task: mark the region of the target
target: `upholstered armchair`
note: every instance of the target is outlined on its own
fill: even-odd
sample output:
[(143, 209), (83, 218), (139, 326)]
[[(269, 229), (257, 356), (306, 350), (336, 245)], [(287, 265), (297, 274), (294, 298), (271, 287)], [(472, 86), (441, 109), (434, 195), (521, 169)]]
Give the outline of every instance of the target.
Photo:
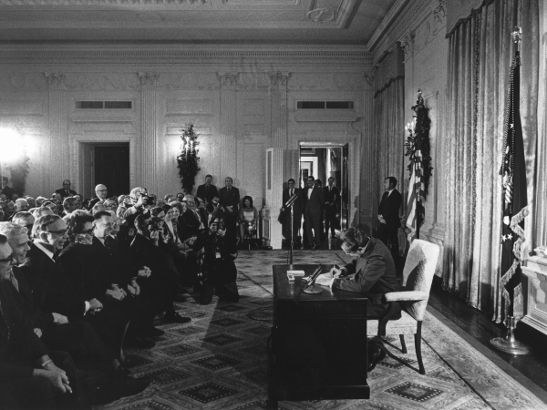
[[(407, 290), (396, 292), (390, 292), (385, 295), (385, 299), (391, 304), (387, 313), (381, 320), (367, 320), (367, 335), (384, 337), (389, 334), (398, 334), (401, 342), (402, 352), (406, 354), (407, 350), (404, 336), (409, 333), (414, 335), (417, 360), (420, 374), (426, 374), (422, 359), (421, 350), (421, 329), (428, 302), (430, 290), (439, 255), (439, 246), (423, 240), (416, 239), (411, 243), (403, 273), (403, 284)], [(390, 320), (393, 313), (398, 310), (398, 304), (402, 309), (402, 318), (395, 320)]]

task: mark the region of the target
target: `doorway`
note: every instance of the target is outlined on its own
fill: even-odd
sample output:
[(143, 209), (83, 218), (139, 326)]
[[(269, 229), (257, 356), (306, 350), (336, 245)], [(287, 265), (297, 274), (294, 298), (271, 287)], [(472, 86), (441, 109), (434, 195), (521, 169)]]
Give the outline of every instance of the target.
[(83, 169), (83, 193), (86, 199), (95, 197), (94, 189), (97, 184), (104, 184), (108, 189), (108, 196), (111, 197), (129, 193), (130, 189), (130, 149), (129, 142), (123, 143), (82, 143)]
[(334, 180), (333, 185), (339, 189), (340, 195), (336, 205), (339, 215), (337, 229), (343, 231), (347, 229), (349, 222), (349, 184), (348, 161), (348, 144), (323, 143), (303, 142), (300, 145), (300, 179), (299, 183), (301, 188), (305, 186), (305, 181), (308, 176), (313, 176), (316, 180), (316, 186), (319, 179), (322, 188), (326, 187), (331, 176)]

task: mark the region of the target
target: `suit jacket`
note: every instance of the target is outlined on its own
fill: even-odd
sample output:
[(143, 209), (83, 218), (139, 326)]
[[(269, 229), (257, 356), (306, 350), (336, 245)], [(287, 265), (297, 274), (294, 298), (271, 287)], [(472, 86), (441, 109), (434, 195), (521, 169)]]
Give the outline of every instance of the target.
[(395, 229), (400, 227), (399, 210), (402, 203), (402, 197), (398, 190), (394, 189), (389, 196), (387, 191), (383, 194), (378, 210), (378, 214), (383, 216), (386, 222), (387, 228)]
[(334, 203), (331, 205), (325, 205), (326, 207), (331, 209), (332, 210), (336, 210), (337, 208), (337, 204), (340, 198), (340, 193), (339, 189), (335, 186), (334, 185), (330, 191), (328, 186), (324, 188), (323, 187), (325, 199), (325, 202)]
[(325, 202), (324, 191), (320, 188), (314, 187), (311, 194), (310, 198), (308, 200), (308, 190), (306, 187), (303, 191), (304, 207), (304, 213), (305, 215), (309, 213), (313, 218), (321, 218), (322, 210), (324, 206)]
[[(240, 200), (240, 196), (239, 189), (234, 187), (231, 188), (230, 192), (226, 189), (228, 188), (224, 187), (219, 190), (219, 201), (220, 205), (225, 207), (229, 206), (233, 206), (233, 211), (231, 214), (235, 217), (237, 217), (238, 213)], [(230, 214), (230, 212), (226, 211), (226, 213)]]
[(332, 288), (353, 292), (372, 294), (384, 294), (388, 292), (398, 291), (403, 289), (398, 278), (397, 279), (395, 264), (389, 249), (379, 240), (375, 238), (371, 238), (364, 253), (360, 257), (355, 259), (344, 267), (347, 269), (348, 276), (341, 279), (335, 279)]
[(73, 196), (77, 194), (77, 192), (71, 189), (68, 190), (68, 191), (62, 188), (56, 190), (55, 193), (61, 195), (61, 196), (63, 200), (67, 197), (69, 197)]
[(16, 294), (15, 299), (19, 305), (19, 306), (25, 315), (25, 321), (29, 327), (44, 329), (54, 324), (54, 319), (51, 311), (43, 311), (40, 307), (34, 300), (33, 294), (27, 281), (24, 273), (22, 269), (18, 267), (13, 267), (14, 276), (17, 280), (19, 290)]
[[(47, 353), (46, 349), (35, 333), (25, 324), (24, 315), (16, 300), (16, 289), (8, 282), (2, 282), (0, 285), (0, 303), (2, 308), (0, 312), (0, 347), (0, 383), (8, 383), (18, 379), (27, 378), (32, 376), (35, 361)], [(10, 335), (8, 340), (8, 331)]]
[(70, 321), (77, 320), (81, 320), (85, 312), (85, 298), (83, 292), (83, 287), (78, 286), (80, 272), (74, 271), (70, 271), (66, 272), (61, 264), (52, 260), (41, 250), (32, 243), (31, 248), (27, 254), (27, 260), (21, 268), (32, 292), (35, 303), (37, 303), (42, 311), (56, 312), (64, 315), (68, 317)]
[(12, 199), (12, 195), (15, 193), (14, 189), (8, 186), (3, 187), (5, 188), (0, 188), (0, 193), (4, 193), (6, 196), (8, 200), (10, 200)]
[(196, 196), (206, 200), (207, 203), (211, 202), (213, 198), (217, 195), (218, 195), (218, 191), (216, 186), (211, 184), (208, 188), (207, 188), (205, 184), (198, 186)]

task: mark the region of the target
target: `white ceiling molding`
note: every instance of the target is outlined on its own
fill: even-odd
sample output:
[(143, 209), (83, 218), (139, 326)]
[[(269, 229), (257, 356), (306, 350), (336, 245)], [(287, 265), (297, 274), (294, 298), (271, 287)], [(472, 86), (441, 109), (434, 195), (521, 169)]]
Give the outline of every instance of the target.
[(354, 71), (357, 67), (362, 71), (372, 66), (371, 54), (365, 51), (363, 47), (310, 48), (310, 47), (279, 49), (231, 49), (217, 47), (185, 49), (181, 47), (160, 46), (154, 47), (95, 47), (91, 46), (69, 47), (44, 47), (30, 46), (0, 45), (0, 72), (3, 67), (31, 64), (35, 67), (40, 65), (53, 66), (70, 64), (103, 65), (127, 64), (144, 65), (171, 64), (189, 67), (200, 65), (223, 66), (234, 66), (239, 68), (254, 67), (263, 71), (271, 71), (272, 66), (278, 68), (285, 66), (295, 67), (302, 66), (314, 66), (318, 71), (328, 66), (337, 66), (342, 71)]

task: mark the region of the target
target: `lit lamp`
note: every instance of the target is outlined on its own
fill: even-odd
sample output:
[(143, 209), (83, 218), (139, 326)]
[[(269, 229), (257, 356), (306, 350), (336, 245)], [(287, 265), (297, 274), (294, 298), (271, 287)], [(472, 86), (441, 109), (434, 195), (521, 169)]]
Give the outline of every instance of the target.
[(9, 164), (16, 162), (24, 156), (24, 140), (20, 133), (14, 129), (10, 128), (0, 128), (0, 178), (3, 179), (4, 167)]

